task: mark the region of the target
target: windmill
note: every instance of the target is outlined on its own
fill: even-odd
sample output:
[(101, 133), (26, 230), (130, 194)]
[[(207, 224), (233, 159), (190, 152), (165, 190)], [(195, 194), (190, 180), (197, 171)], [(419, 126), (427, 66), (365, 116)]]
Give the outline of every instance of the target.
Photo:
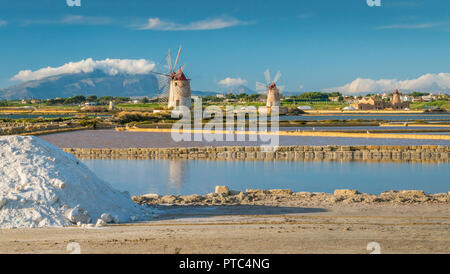
[(186, 78), (185, 74), (183, 72), (185, 66), (179, 67), (177, 71), (175, 71), (179, 60), (182, 47), (180, 45), (174, 64), (172, 65), (171, 55), (169, 50), (166, 59), (167, 64), (168, 68), (168, 73), (162, 73), (152, 72), (158, 75), (158, 82), (159, 88), (163, 90), (159, 97), (160, 101), (164, 102), (168, 102), (168, 108), (174, 108), (178, 106), (185, 106), (191, 109), (191, 100), (190, 79)]
[(267, 100), (266, 107), (280, 106), (280, 91), (284, 88), (281, 86), (278, 88), (276, 84), (280, 78), (281, 77), (281, 73), (279, 70), (271, 81), (270, 72), (268, 68), (264, 73), (265, 78), (266, 80), (266, 84), (264, 84), (260, 82), (256, 82), (256, 90), (260, 92), (267, 91)]

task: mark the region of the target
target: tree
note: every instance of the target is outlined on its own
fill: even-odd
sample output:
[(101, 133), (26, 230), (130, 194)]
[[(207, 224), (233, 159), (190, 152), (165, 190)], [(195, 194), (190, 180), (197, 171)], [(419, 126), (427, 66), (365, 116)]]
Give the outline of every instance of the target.
[(229, 93), (227, 94), (226, 94), (225, 98), (228, 99), (236, 99), (236, 97), (233, 93)]
[(308, 101), (329, 101), (328, 96), (329, 98), (329, 94), (320, 92), (306, 92), (296, 97), (297, 100)]
[(428, 95), (430, 93), (420, 92), (415, 92), (417, 91), (413, 92), (412, 91), (411, 96), (415, 98)]
[(249, 101), (258, 101), (260, 97), (260, 95), (258, 94), (251, 94), (248, 98)]
[(81, 95), (79, 95), (69, 98), (65, 99), (63, 104), (78, 104), (82, 103), (86, 101), (86, 98), (85, 97)]
[(95, 95), (91, 95), (87, 97), (87, 101), (92, 102), (98, 101), (97, 100), (97, 96)]

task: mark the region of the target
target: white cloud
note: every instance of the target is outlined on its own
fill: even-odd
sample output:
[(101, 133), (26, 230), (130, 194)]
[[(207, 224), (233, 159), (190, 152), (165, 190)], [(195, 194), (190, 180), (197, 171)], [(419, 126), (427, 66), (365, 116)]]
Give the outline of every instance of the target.
[(87, 16), (73, 15), (69, 15), (64, 17), (58, 21), (63, 24), (75, 24), (96, 25), (103, 25), (112, 23), (111, 19), (107, 17), (99, 17)]
[(0, 21), (0, 27), (7, 25), (7, 21), (1, 20)]
[(312, 17), (314, 16), (310, 13), (301, 13), (303, 14), (298, 14), (296, 17), (300, 19), (307, 19)]
[(232, 87), (246, 85), (247, 83), (248, 82), (244, 79), (238, 78), (232, 78), (228, 77), (224, 79), (219, 81), (218, 84), (222, 86), (228, 87)]
[(139, 59), (135, 60), (129, 59), (109, 59), (95, 61), (91, 58), (86, 59), (78, 62), (70, 62), (58, 67), (46, 67), (35, 71), (27, 70), (22, 70), (12, 77), (12, 80), (26, 81), (37, 80), (52, 76), (63, 74), (87, 73), (99, 70), (111, 75), (115, 75), (120, 73), (131, 74), (143, 74), (151, 72), (155, 67), (155, 63), (149, 61), (144, 59)]
[(25, 26), (29, 25), (42, 24), (52, 24), (75, 25), (103, 25), (112, 24), (113, 20), (109, 17), (95, 16), (72, 15), (71, 15), (67, 15), (58, 19), (43, 19), (31, 20), (27, 20), (22, 24)]
[(304, 86), (300, 84), (298, 87), (299, 90), (301, 90), (305, 87)]
[(450, 91), (450, 73), (443, 73), (433, 74), (425, 74), (417, 78), (408, 80), (386, 79), (382, 79), (376, 80), (370, 79), (358, 78), (344, 86), (325, 89), (323, 90), (328, 92), (337, 91), (345, 93), (363, 93), (376, 91), (381, 92), (386, 92), (398, 89), (408, 91), (426, 91), (430, 92), (443, 91)]
[(143, 30), (149, 30), (172, 31), (182, 31), (205, 30), (210, 30), (221, 29), (245, 24), (247, 23), (231, 17), (221, 17), (205, 19), (205, 20), (191, 22), (184, 24), (169, 21), (165, 21), (156, 17), (154, 18), (149, 18), (147, 24), (143, 26), (138, 27), (138, 29)]
[(376, 28), (377, 29), (426, 29), (435, 27), (443, 25), (443, 23), (415, 23), (413, 24), (397, 24), (381, 26)]

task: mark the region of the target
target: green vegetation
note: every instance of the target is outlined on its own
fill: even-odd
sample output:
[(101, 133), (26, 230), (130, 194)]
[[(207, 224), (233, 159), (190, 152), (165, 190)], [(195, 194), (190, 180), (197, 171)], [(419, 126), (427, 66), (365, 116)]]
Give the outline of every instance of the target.
[(120, 112), (117, 116), (118, 121), (122, 124), (124, 124), (132, 122), (145, 122), (143, 121), (161, 122), (174, 121), (178, 119), (171, 118), (171, 114), (169, 113), (161, 113), (153, 114), (146, 112)]
[[(31, 104), (32, 99), (25, 102), (21, 100), (0, 100), (0, 108), (6, 112), (10, 111), (12, 112), (19, 111), (43, 113), (55, 111), (62, 113), (66, 110), (68, 113), (81, 112), (81, 107), (88, 102), (96, 106), (101, 107), (98, 112), (107, 110), (110, 101), (115, 101), (116, 112), (123, 111), (136, 111), (141, 112), (167, 109), (167, 103), (160, 102), (156, 99), (150, 99), (144, 98), (136, 102), (128, 97), (118, 97), (108, 96), (98, 97), (95, 95), (84, 96), (82, 94), (68, 98), (60, 98), (44, 100)], [(352, 97), (345, 96), (338, 92), (327, 93), (323, 92), (306, 92), (296, 96), (281, 97), (281, 103), (283, 107), (288, 107), (292, 111), (299, 106), (309, 106), (316, 110), (340, 110), (349, 105), (345, 100)], [(232, 106), (236, 108), (241, 108), (247, 106), (254, 106), (257, 108), (265, 105), (265, 95), (259, 94), (230, 94), (222, 96), (208, 96), (202, 97), (203, 106), (215, 105), (224, 109), (228, 106)], [(430, 102), (415, 102), (410, 105), (410, 110), (424, 110), (428, 108), (438, 107), (444, 110), (450, 110), (450, 101), (448, 95), (443, 95), (441, 99)], [(417, 92), (409, 94), (417, 98), (429, 93)], [(90, 110), (97, 113), (95, 106), (91, 106), (84, 111)], [(387, 97), (383, 100), (390, 100)], [(332, 102), (329, 98), (334, 98)]]
[(415, 98), (423, 96), (429, 95), (429, 93), (421, 92), (413, 92), (409, 95)]
[(410, 109), (415, 110), (423, 110), (426, 106), (431, 107), (438, 107), (441, 109), (450, 110), (450, 101), (448, 100), (435, 100), (437, 101), (427, 102), (415, 102), (410, 104)]
[[(329, 97), (333, 97), (331, 94), (319, 92), (305, 92), (300, 95), (296, 96), (292, 96), (291, 98), (296, 100), (297, 101), (310, 101), (308, 102), (317, 101), (330, 101), (329, 98)], [(339, 92), (335, 95), (340, 96)]]
[(309, 106), (313, 108), (315, 110), (339, 110), (347, 106), (349, 106), (348, 105), (342, 102), (334, 102), (330, 101), (324, 102), (319, 101), (315, 102), (299, 102), (295, 101), (295, 105), (290, 101), (283, 101), (282, 100), (281, 105), (285, 107), (304, 106)]
[(117, 104), (116, 107), (123, 108), (131, 109), (132, 108), (138, 108), (155, 109), (163, 109), (163, 104), (157, 103), (140, 103), (138, 104)]
[(96, 126), (98, 122), (98, 120), (96, 119), (88, 119), (84, 118), (86, 119), (81, 119), (79, 122), (80, 125), (84, 127), (96, 128)]

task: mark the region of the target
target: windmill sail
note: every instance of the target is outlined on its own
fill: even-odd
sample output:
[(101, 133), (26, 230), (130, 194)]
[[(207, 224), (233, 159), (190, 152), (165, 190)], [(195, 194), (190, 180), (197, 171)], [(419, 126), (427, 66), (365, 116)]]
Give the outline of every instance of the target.
[(169, 69), (169, 73), (173, 72), (172, 71), (172, 67), (171, 60), (170, 48), (168, 51), (168, 54), (166, 58), (167, 64)]
[[(168, 70), (168, 73), (163, 73), (155, 71), (150, 71), (156, 76), (158, 84), (158, 88), (160, 91), (160, 93), (157, 97), (159, 102), (164, 103), (168, 103), (168, 101), (170, 105), (169, 99), (170, 91), (170, 84), (175, 74), (176, 67), (179, 61), (180, 57), (182, 46), (180, 46), (174, 63), (172, 65), (171, 54), (170, 49), (169, 49), (166, 57), (166, 61)], [(182, 75), (186, 79), (182, 71), (186, 68), (184, 64), (183, 66), (179, 68), (177, 74)], [(188, 93), (190, 94), (190, 88)]]
[(267, 85), (263, 83), (259, 82), (256, 82), (256, 91), (261, 92), (265, 92), (267, 89)]
[(273, 80), (273, 83), (275, 83), (279, 80), (281, 76), (281, 72), (279, 71), (278, 71)]
[(264, 73), (265, 78), (267, 85), (270, 85), (271, 82), (270, 77), (270, 72), (268, 68)]
[(180, 56), (181, 48), (182, 48), (180, 45), (178, 52), (175, 62), (173, 68), (173, 70), (175, 70)]

